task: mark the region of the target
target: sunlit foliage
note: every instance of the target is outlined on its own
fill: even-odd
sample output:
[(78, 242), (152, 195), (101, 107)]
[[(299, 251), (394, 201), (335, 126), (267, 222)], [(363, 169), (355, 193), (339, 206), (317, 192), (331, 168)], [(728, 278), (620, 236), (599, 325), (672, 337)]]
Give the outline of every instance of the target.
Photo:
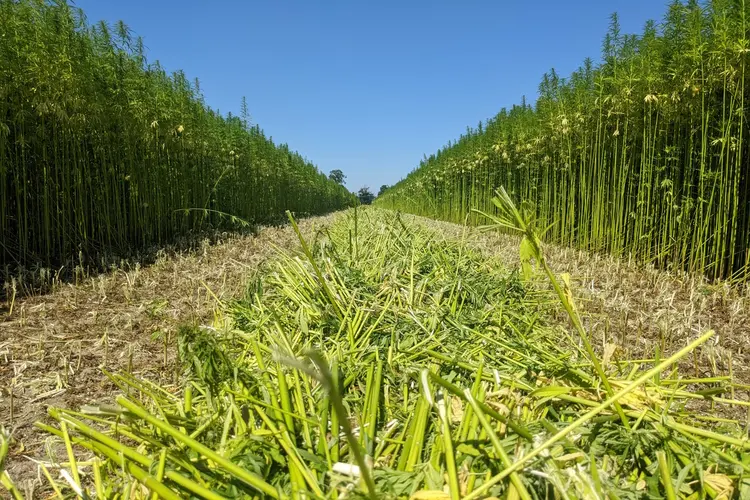
[(622, 34), (617, 17), (613, 15), (599, 66), (588, 60), (567, 79), (552, 71), (544, 75), (535, 106), (523, 102), (472, 129), (421, 163), (418, 169), (378, 199), (380, 205), (453, 221), (481, 220), (471, 209), (492, 210), (491, 199), (498, 187), (504, 186), (513, 198), (532, 205), (540, 227), (551, 226), (546, 234), (547, 240), (588, 249), (635, 256), (643, 261), (704, 273), (712, 277), (747, 279), (750, 254), (750, 181), (748, 174), (747, 108), (748, 18), (749, 9), (744, 0), (717, 0), (704, 4), (693, 1), (672, 3), (661, 25), (650, 21), (639, 36)]
[(66, 1), (22, 0), (0, 0), (0, 247), (0, 269), (9, 274), (22, 267), (57, 267), (95, 257), (104, 251), (120, 252), (169, 242), (177, 235), (235, 220), (226, 214), (256, 223), (276, 220), (288, 209), (301, 213), (323, 213), (354, 203), (356, 198), (284, 144), (276, 145), (258, 126), (250, 123), (247, 103), (243, 100), (241, 116), (224, 116), (204, 104), (198, 80), (191, 83), (183, 72), (168, 73), (157, 63), (147, 62), (142, 39), (133, 37), (124, 23), (88, 25), (83, 14)]

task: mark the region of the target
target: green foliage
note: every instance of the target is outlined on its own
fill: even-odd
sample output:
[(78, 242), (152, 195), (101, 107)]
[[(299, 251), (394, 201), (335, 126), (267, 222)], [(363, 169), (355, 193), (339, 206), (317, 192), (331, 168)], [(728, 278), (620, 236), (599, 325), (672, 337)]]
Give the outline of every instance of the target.
[(338, 184), (343, 185), (345, 181), (346, 177), (346, 176), (342, 171), (338, 169), (335, 169), (329, 172), (329, 179)]
[(277, 222), (288, 209), (300, 214), (318, 214), (352, 205), (355, 197), (286, 145), (276, 144), (256, 125), (250, 125), (247, 101), (243, 100), (241, 116), (223, 116), (204, 104), (198, 81), (190, 82), (181, 70), (169, 75), (158, 62), (147, 63), (142, 40), (133, 38), (123, 22), (113, 28), (103, 23), (88, 26), (82, 13), (66, 1), (0, 0), (0, 269), (11, 274), (18, 268), (51, 268), (96, 262), (96, 257), (105, 252), (123, 253), (173, 241), (175, 237), (208, 227), (233, 226), (241, 220), (257, 223)]
[(364, 205), (368, 205), (372, 203), (375, 199), (375, 195), (370, 191), (369, 187), (365, 186), (360, 189), (357, 194), (360, 204)]
[(550, 241), (596, 251), (635, 256), (642, 261), (705, 274), (713, 278), (747, 279), (750, 260), (750, 179), (748, 173), (748, 58), (750, 54), (750, 2), (742, 1), (673, 2), (660, 26), (650, 21), (639, 36), (622, 34), (615, 15), (603, 45), (602, 63), (597, 66), (589, 59), (568, 78), (562, 78), (553, 70), (543, 76), (535, 107), (524, 102), (500, 113), (422, 161), (418, 168), (376, 200), (377, 205), (456, 222), (482, 223), (485, 219), (470, 209), (492, 212), (494, 190), (503, 185), (514, 198), (529, 202), (541, 227), (552, 225), (544, 237)]
[(195, 380), (213, 390), (232, 378), (235, 372), (231, 360), (220, 346), (216, 335), (209, 331), (203, 330), (197, 327), (182, 326), (178, 333), (178, 354), (182, 365), (186, 372), (188, 379)]

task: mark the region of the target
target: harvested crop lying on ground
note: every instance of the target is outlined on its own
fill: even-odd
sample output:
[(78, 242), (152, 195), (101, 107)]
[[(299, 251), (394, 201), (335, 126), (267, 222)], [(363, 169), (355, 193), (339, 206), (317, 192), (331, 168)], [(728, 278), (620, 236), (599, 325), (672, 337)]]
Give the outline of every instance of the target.
[[(750, 484), (743, 477), (749, 463), (745, 434), (736, 422), (688, 414), (682, 408), (693, 398), (723, 393), (725, 380), (681, 380), (672, 365), (708, 340), (712, 333), (694, 335), (671, 357), (630, 363), (626, 372), (590, 356), (585, 332), (553, 326), (552, 314), (564, 308), (580, 326), (565, 280), (552, 276), (559, 295), (467, 247), (392, 212), (355, 211), (302, 247), (302, 253), (284, 252), (250, 287), (246, 298), (230, 305), (212, 327), (182, 329), (179, 356), (189, 381), (181, 392), (124, 374), (108, 375), (123, 391), (116, 405), (50, 410), (57, 424), (39, 426), (62, 439), (69, 455), (63, 481), (46, 465), (59, 490), (84, 488), (97, 497), (144, 498), (152, 491), (162, 498), (288, 497), (455, 498), (572, 498), (617, 497), (718, 498), (750, 493)], [(545, 269), (531, 232), (523, 249)]]
[[(43, 458), (46, 435), (33, 427), (33, 422), (45, 418), (47, 406), (75, 407), (95, 401), (112, 402), (117, 388), (101, 373), (101, 366), (112, 372), (125, 371), (160, 384), (171, 384), (180, 379), (176, 370), (176, 340), (179, 326), (189, 322), (204, 323), (211, 320), (218, 301), (232, 301), (244, 294), (248, 277), (256, 273), (263, 263), (274, 256), (277, 248), (295, 247), (299, 241), (292, 227), (262, 227), (256, 235), (226, 235), (211, 246), (206, 240), (194, 251), (173, 253), (163, 248), (153, 266), (136, 265), (85, 279), (79, 284), (58, 284), (51, 293), (20, 299), (3, 310), (0, 304), (0, 424), (12, 430), (15, 442), (6, 463), (9, 472), (27, 497), (36, 498), (43, 476), (38, 476), (36, 463), (28, 458)], [(332, 223), (337, 215), (301, 219), (299, 226), (306, 238)], [(53, 458), (62, 459), (64, 454)]]
[[(750, 386), (750, 285), (739, 286), (724, 282), (716, 284), (699, 275), (665, 271), (650, 265), (643, 265), (632, 259), (621, 259), (612, 255), (553, 245), (545, 245), (545, 251), (551, 268), (556, 272), (570, 272), (571, 285), (586, 330), (600, 355), (610, 349), (612, 361), (652, 357), (657, 346), (663, 355), (671, 355), (693, 336), (708, 329), (716, 330), (717, 336), (695, 356), (682, 362), (683, 375), (693, 377), (725, 377), (732, 380), (736, 393), (747, 399)], [(465, 226), (409, 215), (403, 215), (450, 238), (459, 239), (486, 255), (500, 259), (505, 265), (511, 267), (520, 265), (518, 248), (522, 239), (515, 234), (483, 231)], [(746, 418), (745, 408), (719, 405), (713, 409), (723, 414)], [(567, 324), (567, 316), (559, 310), (560, 321)]]

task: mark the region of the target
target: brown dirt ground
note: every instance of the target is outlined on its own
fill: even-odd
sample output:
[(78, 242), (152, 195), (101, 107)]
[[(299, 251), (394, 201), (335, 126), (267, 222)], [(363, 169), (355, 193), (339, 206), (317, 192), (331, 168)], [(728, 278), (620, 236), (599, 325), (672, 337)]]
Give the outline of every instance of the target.
[[(13, 431), (15, 439), (8, 472), (30, 499), (43, 490), (45, 482), (31, 458), (42, 459), (45, 455), (45, 437), (32, 427), (33, 422), (45, 418), (47, 406), (79, 407), (82, 403), (105, 402), (117, 392), (100, 370), (129, 370), (134, 374), (168, 386), (178, 381), (174, 366), (174, 333), (181, 324), (210, 321), (217, 304), (209, 289), (221, 300), (242, 295), (248, 279), (273, 253), (273, 245), (288, 248), (298, 245), (293, 231), (287, 228), (263, 228), (257, 237), (237, 237), (215, 245), (204, 245), (201, 250), (160, 259), (150, 267), (95, 276), (79, 286), (63, 285), (52, 293), (16, 302), (12, 315), (0, 321), (0, 423)], [(681, 373), (689, 377), (731, 374), (737, 386), (734, 398), (747, 402), (750, 385), (750, 289), (709, 284), (697, 277), (669, 273), (626, 260), (546, 244), (544, 253), (555, 272), (570, 272), (580, 313), (600, 352), (617, 347), (612, 359), (653, 358), (655, 345), (663, 345), (664, 356), (674, 352), (710, 327), (718, 333), (716, 341), (700, 349), (699, 355), (680, 366)], [(471, 246), (511, 267), (518, 265), (519, 238), (418, 218), (448, 237), (465, 240)], [(301, 221), (301, 228), (306, 235), (332, 222), (335, 215)], [(717, 406), (713, 411), (744, 420), (745, 410), (731, 412)], [(165, 348), (164, 337), (154, 338), (155, 332), (166, 332), (169, 340)], [(569, 320), (560, 313), (559, 321), (567, 326)], [(712, 412), (712, 408), (703, 404), (701, 411)]]
[[(181, 325), (209, 321), (219, 301), (241, 296), (250, 277), (274, 252), (274, 246), (289, 248), (299, 245), (295, 234), (289, 226), (262, 228), (256, 236), (231, 237), (214, 245), (205, 241), (199, 250), (159, 258), (155, 264), (142, 268), (135, 266), (128, 272), (122, 270), (89, 278), (79, 285), (61, 284), (53, 292), (16, 301), (11, 315), (0, 316), (0, 424), (12, 431), (13, 443), (8, 465), (8, 473), (29, 499), (38, 497), (47, 483), (31, 459), (45, 459), (46, 437), (33, 426), (34, 421), (47, 419), (46, 411), (49, 406), (77, 408), (86, 403), (107, 402), (116, 394), (116, 389), (101, 371), (125, 371), (168, 386), (178, 380), (174, 362), (176, 329)], [(300, 228), (306, 237), (334, 220), (335, 215), (300, 220)]]

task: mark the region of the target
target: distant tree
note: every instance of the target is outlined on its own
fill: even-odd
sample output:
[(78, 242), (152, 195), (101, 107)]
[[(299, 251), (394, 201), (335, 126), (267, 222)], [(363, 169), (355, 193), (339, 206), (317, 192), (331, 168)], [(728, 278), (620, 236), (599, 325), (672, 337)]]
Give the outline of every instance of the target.
[(377, 195), (378, 197), (382, 195), (390, 186), (383, 184), (385, 185), (381, 185)]
[(361, 204), (366, 205), (370, 205), (375, 198), (375, 195), (370, 191), (369, 187), (365, 186), (358, 191), (357, 195)]
[(329, 179), (339, 184), (343, 185), (346, 178), (346, 176), (341, 170), (337, 169), (330, 171), (329, 175)]

